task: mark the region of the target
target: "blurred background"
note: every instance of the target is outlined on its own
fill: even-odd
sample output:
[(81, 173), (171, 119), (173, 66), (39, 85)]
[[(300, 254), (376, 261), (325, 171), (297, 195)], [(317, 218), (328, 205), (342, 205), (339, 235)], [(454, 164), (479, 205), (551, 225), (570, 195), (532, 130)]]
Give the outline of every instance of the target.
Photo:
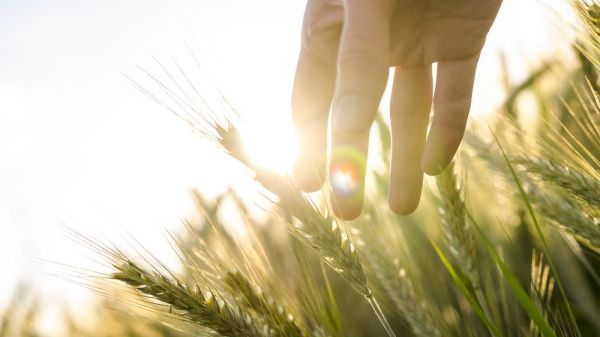
[[(178, 63), (184, 69), (201, 66), (202, 72), (198, 77), (207, 88), (219, 88), (243, 116), (248, 129), (246, 136), (248, 150), (261, 165), (284, 171), (293, 159), (294, 140), (291, 131), (289, 97), (298, 49), (304, 1), (270, 0), (240, 1), (228, 0), (78, 1), (6, 0), (0, 2), (0, 257), (0, 307), (8, 300), (19, 283), (25, 280), (50, 299), (70, 298), (77, 302), (87, 299), (88, 291), (43, 270), (41, 260), (81, 266), (84, 259), (77, 244), (64, 236), (65, 227), (94, 232), (116, 241), (126, 232), (159, 256), (170, 249), (164, 237), (167, 229), (174, 228), (195, 208), (189, 193), (194, 187), (208, 194), (225, 189), (234, 179), (218, 164), (222, 158), (209, 149), (181, 120), (134, 88), (127, 77), (137, 80), (142, 68), (152, 72), (157, 69), (156, 59), (172, 68)], [(502, 102), (501, 82), (502, 78), (500, 55), (504, 55), (511, 79), (517, 83), (542, 61), (571, 58), (572, 30), (565, 29), (573, 17), (567, 0), (505, 0), (481, 57), (472, 110), (473, 118), (483, 119)]]

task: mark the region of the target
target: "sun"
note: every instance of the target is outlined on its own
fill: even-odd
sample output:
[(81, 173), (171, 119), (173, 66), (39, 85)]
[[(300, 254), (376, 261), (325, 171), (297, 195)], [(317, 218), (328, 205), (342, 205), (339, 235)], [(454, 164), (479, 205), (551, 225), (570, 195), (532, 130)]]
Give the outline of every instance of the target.
[(242, 139), (246, 152), (255, 165), (267, 169), (283, 174), (290, 173), (297, 157), (299, 145), (296, 135), (291, 125), (278, 125), (274, 128), (273, 125), (254, 125), (251, 123), (246, 125), (249, 127), (242, 131)]

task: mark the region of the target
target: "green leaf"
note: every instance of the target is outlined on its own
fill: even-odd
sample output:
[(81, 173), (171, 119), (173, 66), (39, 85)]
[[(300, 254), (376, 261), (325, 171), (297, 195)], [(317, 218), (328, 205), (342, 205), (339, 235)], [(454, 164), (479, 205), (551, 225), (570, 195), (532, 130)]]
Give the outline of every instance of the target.
[[(510, 174), (517, 186), (519, 192), (525, 204), (536, 230), (542, 244), (543, 250), (548, 259), (548, 263), (553, 273), (559, 289), (565, 301), (567, 310), (578, 337), (582, 335), (577, 325), (563, 285), (551, 256), (544, 234), (538, 221), (532, 205), (523, 186), (500, 141), (496, 134), (491, 130), (494, 138), (509, 169)], [(468, 211), (467, 212), (469, 218), (473, 220)], [(483, 234), (479, 228), (478, 227), (479, 234)], [(556, 336), (552, 330), (552, 335), (547, 336)]]
[(485, 247), (493, 258), (500, 269), (507, 282), (511, 288), (517, 299), (523, 308), (539, 329), (543, 336), (550, 337), (556, 337), (556, 334), (543, 315), (534, 304), (528, 294), (519, 283), (518, 279), (516, 277), (507, 267), (500, 257), (497, 251), (478, 225), (473, 220), (474, 227), (475, 227), (483, 242)]
[(493, 336), (497, 337), (502, 336), (500, 331), (486, 314), (483, 309), (483, 308), (477, 299), (473, 291), (465, 282), (449, 261), (448, 259), (434, 241), (430, 240), (434, 249), (456, 284), (463, 293), (465, 297), (470, 304), (477, 315), (485, 325)]

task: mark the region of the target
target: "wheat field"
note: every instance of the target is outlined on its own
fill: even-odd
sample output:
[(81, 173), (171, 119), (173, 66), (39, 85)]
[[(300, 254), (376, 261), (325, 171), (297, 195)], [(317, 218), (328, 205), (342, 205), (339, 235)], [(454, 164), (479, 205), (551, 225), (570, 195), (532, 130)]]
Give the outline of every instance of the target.
[[(75, 283), (98, 294), (95, 324), (66, 311), (63, 318), (69, 336), (413, 336), (424, 337), (451, 336), (600, 336), (600, 79), (600, 2), (573, 0), (582, 25), (573, 29), (579, 34), (572, 47), (578, 64), (542, 64), (522, 82), (505, 84), (505, 102), (485, 124), (470, 126), (460, 151), (452, 164), (441, 174), (428, 180), (420, 208), (413, 216), (397, 216), (387, 208), (388, 162), (391, 135), (385, 120), (380, 117), (374, 127), (381, 166), (369, 172), (364, 213), (356, 220), (348, 222), (335, 219), (325, 198), (319, 193), (308, 195), (300, 191), (289, 176), (256, 166), (245, 152), (240, 135), (245, 125), (224, 98), (219, 105), (186, 109), (183, 103), (193, 88), (167, 83), (156, 92), (140, 87), (148, 96), (169, 107), (204, 140), (220, 150), (254, 186), (253, 198), (245, 198), (234, 188), (211, 198), (198, 190), (192, 195), (198, 212), (181, 223), (181, 229), (168, 237), (181, 266), (172, 269), (143, 248), (145, 242), (132, 242), (133, 250), (127, 250), (69, 229), (67, 235), (90, 251), (104, 267), (101, 272), (67, 266)], [(26, 286), (14, 294), (14, 300), (0, 311), (0, 336), (47, 336), (36, 324), (37, 306)], [(524, 94), (535, 97), (536, 123), (523, 124), (524, 109), (517, 103)], [(231, 226), (232, 217), (223, 215), (224, 206), (238, 218), (239, 225)], [(256, 216), (257, 205), (268, 217)]]

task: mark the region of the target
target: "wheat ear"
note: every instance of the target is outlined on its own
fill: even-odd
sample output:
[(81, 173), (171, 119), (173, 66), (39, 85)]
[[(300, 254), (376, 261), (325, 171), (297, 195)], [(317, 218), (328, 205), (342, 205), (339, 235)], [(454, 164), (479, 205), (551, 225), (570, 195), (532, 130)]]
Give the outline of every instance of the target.
[(370, 252), (367, 256), (375, 276), (383, 288), (409, 325), (415, 336), (420, 337), (442, 337), (439, 326), (439, 321), (435, 319), (434, 315), (426, 300), (420, 298), (415, 289), (412, 280), (404, 269), (398, 267), (391, 262), (383, 253), (370, 250)]
[(307, 335), (302, 331), (292, 314), (282, 305), (275, 302), (274, 298), (256, 289), (244, 275), (239, 272), (228, 272), (224, 278), (225, 283), (229, 286), (233, 294), (238, 294), (242, 298), (241, 302), (265, 318), (274, 329), (274, 335), (290, 337), (302, 337)]
[(553, 194), (544, 192), (536, 188), (532, 188), (529, 195), (536, 208), (550, 223), (563, 229), (573, 235), (580, 241), (586, 244), (600, 253), (600, 223), (581, 210), (581, 209), (574, 201), (567, 197), (559, 197)]
[(152, 297), (170, 306), (171, 310), (176, 310), (179, 315), (188, 320), (211, 329), (220, 334), (226, 336), (254, 337), (267, 336), (268, 332), (260, 331), (252, 316), (244, 312), (240, 307), (230, 304), (217, 294), (208, 291), (204, 293), (197, 284), (192, 287), (183, 284), (177, 280), (154, 271), (148, 271), (131, 261), (127, 260), (122, 263), (112, 265), (119, 271), (112, 274), (113, 279), (123, 282), (144, 294)]
[(570, 167), (558, 163), (551, 160), (545, 160), (537, 158), (517, 157), (512, 157), (510, 161), (522, 166), (529, 172), (535, 175), (544, 181), (555, 186), (559, 187), (572, 194), (596, 209), (600, 211), (600, 182), (596, 179), (588, 175)]
[(476, 259), (475, 239), (467, 221), (466, 216), (464, 203), (461, 197), (454, 170), (454, 163), (451, 163), (441, 174), (436, 177), (437, 186), (440, 194), (438, 199), (439, 205), (438, 209), (443, 227), (446, 240), (451, 253), (457, 261), (462, 267), (463, 271), (476, 289), (479, 288), (480, 281), (478, 272), (475, 267)]

